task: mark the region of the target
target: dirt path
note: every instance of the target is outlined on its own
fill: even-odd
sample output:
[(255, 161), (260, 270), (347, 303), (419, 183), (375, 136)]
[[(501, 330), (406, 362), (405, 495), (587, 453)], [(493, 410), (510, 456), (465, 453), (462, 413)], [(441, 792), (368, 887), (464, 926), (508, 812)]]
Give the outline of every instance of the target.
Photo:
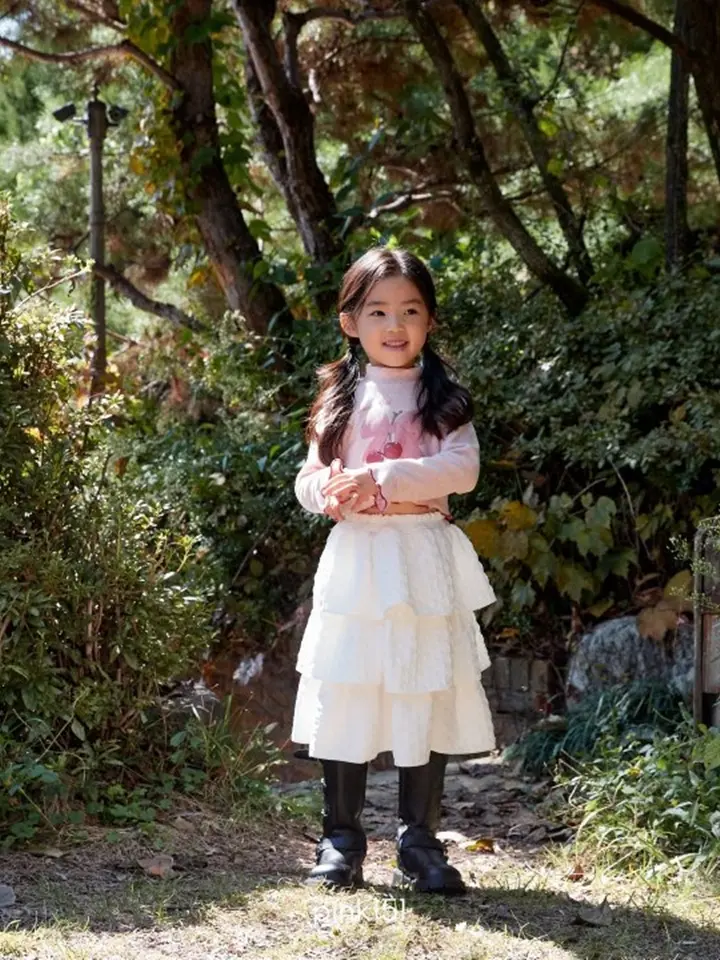
[[(234, 823), (195, 808), (146, 835), (137, 830), (122, 831), (114, 844), (106, 831), (97, 831), (81, 845), (0, 855), (0, 883), (11, 887), (16, 901), (0, 909), (0, 958), (31, 960), (235, 960), (344, 960), (367, 956), (383, 960), (440, 957), (461, 960), (720, 960), (719, 890), (688, 884), (661, 893), (636, 880), (608, 878), (586, 864), (578, 876), (562, 829), (547, 815), (546, 786), (521, 779), (495, 759), (448, 768), (442, 827), (452, 858), (471, 888), (466, 896), (455, 900), (400, 894), (388, 886), (392, 874), (396, 771), (372, 772), (365, 818), (370, 839), (365, 891), (332, 893), (303, 887), (302, 880), (313, 859), (313, 840), (319, 825), (319, 782), (283, 786), (283, 792), (306, 796), (311, 813), (303, 819), (281, 819), (248, 825)], [(172, 857), (171, 874), (153, 879), (137, 862), (154, 857)]]

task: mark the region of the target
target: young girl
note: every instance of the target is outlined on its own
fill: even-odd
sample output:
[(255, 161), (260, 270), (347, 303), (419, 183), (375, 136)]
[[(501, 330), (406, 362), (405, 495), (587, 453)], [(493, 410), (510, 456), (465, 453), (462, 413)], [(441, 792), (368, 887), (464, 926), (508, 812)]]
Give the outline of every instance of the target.
[[(472, 400), (467, 390), (450, 379), (445, 364), (427, 341), (436, 323), (436, 296), (432, 278), (420, 259), (404, 251), (373, 248), (353, 264), (344, 277), (339, 299), (340, 325), (349, 343), (345, 357), (320, 369), (321, 389), (309, 415), (309, 453), (294, 486), (302, 507), (336, 520), (319, 562), (313, 589), (313, 608), (298, 655), (299, 684), (291, 736), (323, 763), (323, 831), (308, 882), (343, 886), (360, 885), (367, 841), (360, 819), (364, 804), (368, 764), (380, 751), (391, 750), (399, 770), (399, 787), (396, 883), (409, 883), (415, 890), (448, 894), (466, 891), (460, 873), (448, 863), (442, 843), (436, 839), (448, 754), (476, 754), (494, 749), (494, 732), (480, 674), (490, 663), (474, 612), (496, 599), (470, 541), (451, 520), (447, 495), (473, 491), (479, 472), (478, 440), (472, 424)], [(362, 347), (368, 361), (362, 374), (358, 348)]]

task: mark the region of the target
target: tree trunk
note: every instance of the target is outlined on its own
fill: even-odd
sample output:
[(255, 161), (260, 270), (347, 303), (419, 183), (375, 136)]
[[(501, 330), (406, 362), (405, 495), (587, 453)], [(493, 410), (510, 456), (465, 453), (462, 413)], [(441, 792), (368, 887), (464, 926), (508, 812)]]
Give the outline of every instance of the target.
[(182, 96), (176, 98), (172, 111), (172, 122), (185, 175), (187, 192), (211, 263), (231, 309), (241, 312), (251, 330), (264, 335), (275, 318), (274, 330), (288, 331), (291, 327), (292, 318), (283, 294), (276, 286), (255, 279), (255, 268), (263, 259), (255, 239), (249, 231), (221, 159), (212, 76), (212, 50), (210, 40), (189, 41), (185, 39), (189, 27), (201, 23), (211, 15), (212, 0), (183, 0), (175, 6), (172, 23), (177, 42), (172, 55), (172, 73), (182, 87)]
[(290, 185), (282, 138), (274, 117), (263, 95), (251, 58), (247, 57), (245, 67), (245, 78), (249, 101), (258, 136), (258, 141), (265, 162), (277, 186), (282, 193), (289, 213), (296, 224), (300, 221), (300, 215)]
[(692, 74), (719, 181), (720, 179), (720, 4), (715, 0), (684, 0), (684, 11), (687, 18), (687, 43), (674, 33), (621, 0), (591, 0), (592, 4), (622, 18), (655, 38), (686, 59), (688, 68)]
[(406, 14), (440, 76), (451, 111), (457, 144), (460, 155), (487, 208), (490, 218), (532, 272), (550, 287), (573, 315), (579, 313), (587, 302), (588, 294), (584, 287), (564, 272), (544, 252), (526, 228), (502, 193), (490, 169), (482, 143), (477, 134), (465, 88), (450, 51), (435, 22), (427, 10), (422, 8), (418, 0), (405, 0)]
[[(271, 33), (271, 26), (276, 8), (276, 0), (233, 0), (233, 6), (242, 31), (248, 56), (263, 99), (270, 111), (282, 143), (283, 156), (269, 165), (288, 201), (288, 208), (296, 223), (306, 252), (323, 276), (316, 298), (324, 313), (334, 308), (336, 296), (331, 262), (344, 254), (344, 246), (338, 239), (335, 200), (317, 163), (314, 136), (314, 119), (302, 89), (295, 85), (286, 73)], [(277, 136), (269, 127), (268, 118), (261, 115), (260, 135), (266, 137), (264, 144), (266, 152), (277, 150)], [(254, 98), (257, 114), (258, 95)]]
[(524, 95), (517, 77), (496, 33), (477, 0), (456, 0), (483, 46), (501, 84), (505, 98), (518, 119), (546, 190), (553, 204), (560, 227), (566, 240), (571, 261), (583, 283), (587, 283), (593, 274), (594, 269), (584, 241), (581, 223), (575, 214), (568, 196), (560, 179), (550, 171), (551, 154), (547, 138), (538, 125), (532, 102)]
[[(673, 51), (671, 57), (671, 69), (666, 147), (665, 247), (667, 270), (674, 270), (681, 266), (689, 250), (689, 234), (687, 218), (688, 150), (689, 69), (686, 59), (680, 56), (677, 51)], [(674, 27), (675, 32), (683, 41), (687, 41), (687, 0), (676, 0)]]
[(680, 5), (686, 7), (686, 23), (688, 45), (691, 51), (690, 64), (698, 100), (714, 160), (717, 175), (720, 182), (720, 4), (715, 0), (686, 0)]

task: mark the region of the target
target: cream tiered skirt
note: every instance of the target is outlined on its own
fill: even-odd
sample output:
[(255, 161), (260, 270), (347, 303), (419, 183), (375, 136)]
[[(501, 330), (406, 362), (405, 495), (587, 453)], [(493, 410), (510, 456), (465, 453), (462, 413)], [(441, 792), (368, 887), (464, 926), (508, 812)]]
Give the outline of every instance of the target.
[(300, 674), (291, 739), (309, 746), (309, 756), (360, 763), (373, 759), (380, 752), (390, 750), (398, 767), (426, 764), (431, 751), (449, 754), (477, 754), (496, 747), (492, 721), (480, 674), (491, 664), (474, 612), (494, 602), (496, 598), (474, 549), (464, 533), (438, 513), (414, 515), (353, 515), (333, 526), (320, 560), (313, 587), (313, 607), (295, 664)]

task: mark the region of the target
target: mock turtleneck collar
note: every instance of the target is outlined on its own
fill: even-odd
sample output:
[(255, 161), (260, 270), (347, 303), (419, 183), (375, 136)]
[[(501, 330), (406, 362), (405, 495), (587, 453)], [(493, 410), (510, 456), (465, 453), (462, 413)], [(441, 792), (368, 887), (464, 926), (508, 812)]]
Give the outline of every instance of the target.
[(420, 377), (421, 368), (420, 364), (408, 367), (399, 367), (379, 366), (369, 363), (365, 367), (365, 377), (368, 381), (379, 382), (414, 381)]

